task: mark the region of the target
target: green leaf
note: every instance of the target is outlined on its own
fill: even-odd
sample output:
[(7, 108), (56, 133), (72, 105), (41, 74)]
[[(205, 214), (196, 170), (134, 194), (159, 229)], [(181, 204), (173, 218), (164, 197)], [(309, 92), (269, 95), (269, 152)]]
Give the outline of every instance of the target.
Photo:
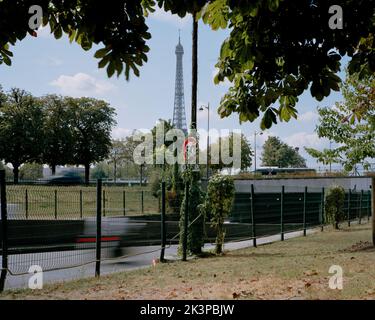
[(69, 40), (71, 44), (73, 42), (76, 35), (76, 30), (71, 30), (71, 32), (69, 36)]
[(54, 30), (54, 35), (56, 39), (60, 39), (62, 36), (63, 35), (61, 26), (59, 24)]
[(6, 54), (2, 54), (3, 60), (6, 65), (11, 66), (12, 63), (10, 59)]
[(202, 13), (202, 18), (204, 23), (209, 24), (213, 30), (217, 30), (220, 28), (224, 29), (227, 27), (228, 19), (228, 14), (229, 10), (227, 5), (226, 0), (217, 0), (210, 3), (203, 8)]
[(112, 61), (111, 61), (108, 66), (107, 69), (107, 74), (109, 78), (112, 77), (115, 71), (115, 63)]
[(98, 50), (97, 50), (94, 56), (96, 58), (102, 58), (108, 53), (110, 49), (106, 47)]
[(100, 68), (104, 68), (108, 63), (110, 59), (110, 55), (105, 56), (98, 64), (99, 69)]

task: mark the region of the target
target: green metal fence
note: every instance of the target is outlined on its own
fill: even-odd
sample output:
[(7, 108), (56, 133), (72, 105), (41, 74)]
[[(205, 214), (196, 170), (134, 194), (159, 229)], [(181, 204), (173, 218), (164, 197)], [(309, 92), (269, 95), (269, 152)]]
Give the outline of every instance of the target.
[[(246, 193), (236, 193), (232, 211), (229, 218), (230, 222), (247, 225), (247, 229), (242, 232), (245, 235), (255, 238), (261, 236), (280, 234), (283, 241), (285, 232), (304, 230), (305, 234), (307, 229), (316, 226), (324, 226), (324, 206), (325, 192), (324, 188), (320, 189), (310, 189), (306, 188), (297, 191), (293, 187), (291, 191), (282, 187), (278, 193), (271, 189), (272, 192), (259, 192), (255, 191)], [(348, 224), (355, 219), (360, 222), (365, 219), (369, 220), (371, 213), (371, 191), (347, 191), (345, 198), (345, 211)]]
[[(96, 215), (96, 187), (66, 186), (43, 186), (9, 185), (7, 191), (8, 203), (10, 216), (15, 219), (80, 219)], [(160, 201), (152, 195), (150, 191), (137, 188), (115, 187), (110, 186), (108, 187), (103, 187), (102, 196), (102, 210), (103, 216), (130, 216), (148, 214), (156, 214), (160, 212)]]

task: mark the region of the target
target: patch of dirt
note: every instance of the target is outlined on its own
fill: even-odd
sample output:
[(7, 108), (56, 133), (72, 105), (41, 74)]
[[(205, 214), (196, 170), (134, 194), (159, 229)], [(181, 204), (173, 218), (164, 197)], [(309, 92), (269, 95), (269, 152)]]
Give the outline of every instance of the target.
[(149, 299), (163, 300), (167, 299), (214, 299), (222, 299), (226, 300), (235, 299), (299, 299), (306, 299), (309, 289), (322, 290), (322, 284), (326, 284), (326, 280), (320, 279), (313, 279), (306, 277), (300, 280), (288, 280), (273, 276), (262, 276), (260, 277), (244, 278), (234, 283), (225, 279), (219, 280), (213, 283), (208, 283), (204, 281), (196, 283), (186, 283), (171, 285), (163, 288), (151, 287), (142, 287), (132, 291), (126, 290), (126, 287), (119, 286), (115, 288), (107, 288), (103, 291), (98, 288), (92, 288), (76, 296), (73, 292), (69, 299), (82, 299), (86, 300), (97, 299), (134, 299), (138, 300)]
[(375, 248), (373, 244), (367, 241), (359, 241), (359, 242), (353, 245), (348, 248), (339, 251), (342, 252), (353, 252), (368, 251), (370, 252), (375, 251)]

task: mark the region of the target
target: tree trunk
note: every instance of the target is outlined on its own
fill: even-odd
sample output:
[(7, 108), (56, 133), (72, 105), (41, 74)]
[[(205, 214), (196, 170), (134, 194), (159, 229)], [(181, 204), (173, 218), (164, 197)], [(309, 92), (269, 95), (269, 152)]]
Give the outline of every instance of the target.
[(85, 184), (87, 185), (89, 184), (90, 172), (90, 164), (86, 164), (84, 165), (85, 167)]
[(56, 166), (57, 165), (53, 164), (51, 166), (51, 170), (53, 177), (56, 173)]
[(197, 128), (197, 96), (198, 74), (198, 23), (196, 20), (196, 13), (194, 13), (193, 16), (193, 22), (192, 45), (192, 94), (191, 117), (191, 129), (193, 130)]
[(375, 247), (375, 176), (373, 177), (372, 178), (372, 238), (373, 244)]
[(114, 183), (116, 183), (117, 177), (117, 162), (115, 159), (114, 164)]
[(13, 164), (12, 163), (13, 167), (14, 180), (14, 184), (18, 184), (19, 180), (19, 165)]

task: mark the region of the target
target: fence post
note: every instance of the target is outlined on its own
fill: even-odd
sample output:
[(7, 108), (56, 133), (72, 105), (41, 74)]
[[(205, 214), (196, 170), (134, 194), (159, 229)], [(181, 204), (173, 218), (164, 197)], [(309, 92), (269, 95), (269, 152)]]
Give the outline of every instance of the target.
[(321, 199), (321, 215), (320, 219), (321, 223), (321, 230), (323, 233), (324, 229), (324, 213), (325, 207), (324, 209), (325, 193), (325, 189), (323, 186), (322, 190)]
[(54, 193), (54, 206), (55, 220), (57, 220), (57, 191), (55, 188)]
[(371, 203), (372, 201), (372, 209), (371, 207), (372, 213), (372, 237), (374, 247), (375, 245), (375, 178), (373, 175), (372, 180), (372, 197)]
[(26, 187), (25, 192), (25, 218), (28, 219), (28, 190)]
[(166, 241), (166, 227), (165, 216), (166, 212), (165, 193), (165, 183), (164, 180), (161, 184), (161, 192), (162, 190), (161, 199), (162, 202), (161, 207), (161, 245), (160, 262), (165, 262), (165, 258), (164, 257), (165, 253)]
[(350, 228), (351, 222), (350, 224), (350, 219), (351, 203), (351, 189), (349, 189), (348, 200), (348, 215), (347, 213), (348, 219), (348, 225)]
[(285, 186), (282, 186), (281, 196), (280, 203), (281, 201), (280, 214), (281, 234), (281, 241), (284, 241), (284, 200), (285, 190)]
[(96, 230), (96, 262), (95, 273), (95, 277), (99, 277), (100, 275), (100, 270), (101, 250), (101, 230), (102, 214), (101, 209), (102, 211), (101, 195), (102, 197), (102, 180), (98, 178), (97, 183), (97, 205)]
[(6, 193), (5, 170), (0, 170), (0, 188), (1, 210), (1, 215), (2, 237), (2, 268), (0, 276), (0, 292), (4, 291), (5, 282), (8, 269), (8, 233), (7, 235), (8, 227), (7, 204)]
[(190, 182), (186, 181), (185, 186), (185, 204), (184, 221), (183, 240), (183, 244), (182, 249), (183, 253), (182, 257), (182, 261), (186, 261), (187, 259), (187, 250), (188, 230), (188, 221), (189, 213), (188, 215), (189, 205), (189, 183)]
[(371, 190), (368, 190), (368, 197), (367, 210), (367, 214), (368, 222), (370, 221), (371, 213)]
[(83, 194), (81, 189), (80, 191), (80, 217), (82, 220), (83, 216)]
[(106, 214), (106, 209), (105, 198), (106, 200), (105, 195), (105, 190), (102, 191), (103, 195), (103, 201), (102, 199), (103, 205), (103, 215), (105, 218)]
[(141, 194), (141, 211), (143, 215), (144, 212), (144, 193), (142, 189)]
[(251, 215), (252, 233), (253, 243), (253, 247), (257, 247), (256, 234), (255, 218), (254, 205), (254, 195), (255, 197), (254, 190), (254, 186), (255, 185), (251, 184), (251, 194), (250, 199), (251, 203), (250, 207), (251, 211)]
[(303, 236), (306, 236), (306, 218), (307, 202), (307, 193), (308, 187), (306, 186), (304, 190), (303, 207)]
[(126, 193), (124, 189), (123, 194), (123, 214), (125, 217), (126, 213)]
[(361, 224), (362, 214), (362, 204), (363, 194), (363, 190), (361, 190), (360, 198), (359, 211), (359, 224)]

